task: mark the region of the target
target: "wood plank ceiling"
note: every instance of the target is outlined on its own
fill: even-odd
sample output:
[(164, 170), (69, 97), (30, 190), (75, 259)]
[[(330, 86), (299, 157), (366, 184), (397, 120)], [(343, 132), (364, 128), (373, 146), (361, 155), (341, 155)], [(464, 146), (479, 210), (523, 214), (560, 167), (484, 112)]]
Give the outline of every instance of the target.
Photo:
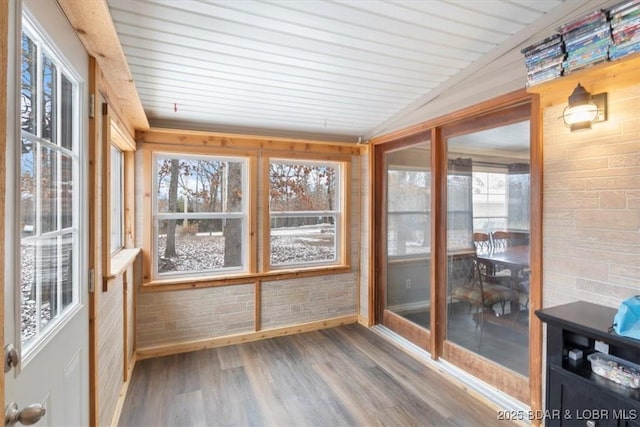
[(271, 134), (319, 135), (327, 139), (356, 140), (410, 105), (424, 98), (482, 57), (562, 4), (562, 0), (454, 0), (450, 1), (422, 0), (377, 1), (373, 0), (291, 0), (287, 1), (213, 0), (106, 0), (144, 109), (151, 125), (228, 132), (250, 131)]

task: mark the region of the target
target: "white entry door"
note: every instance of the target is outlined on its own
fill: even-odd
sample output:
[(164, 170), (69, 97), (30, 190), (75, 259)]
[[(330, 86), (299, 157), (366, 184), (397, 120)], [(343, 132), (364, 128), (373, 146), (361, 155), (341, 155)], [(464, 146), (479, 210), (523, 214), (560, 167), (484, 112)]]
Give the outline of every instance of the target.
[(87, 208), (85, 155), (88, 137), (88, 55), (54, 0), (10, 0), (10, 29), (7, 160), (6, 228), (5, 343), (15, 346), (20, 361), (6, 373), (5, 396), (7, 408), (14, 402), (14, 416), (28, 422), (43, 414), (38, 426), (85, 426), (89, 425), (88, 335)]

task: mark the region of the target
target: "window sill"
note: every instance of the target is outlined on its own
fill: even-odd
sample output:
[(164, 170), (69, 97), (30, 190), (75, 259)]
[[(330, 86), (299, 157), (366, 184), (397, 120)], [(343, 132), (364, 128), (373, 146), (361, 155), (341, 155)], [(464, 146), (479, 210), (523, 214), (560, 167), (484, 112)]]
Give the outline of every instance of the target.
[(258, 273), (245, 273), (243, 274), (201, 278), (197, 277), (164, 279), (147, 282), (142, 284), (142, 292), (156, 292), (180, 290), (244, 284), (259, 281), (273, 281), (317, 276), (339, 274), (347, 273), (351, 272), (351, 266), (345, 265), (324, 266), (300, 269), (280, 270)]
[(108, 283), (119, 277), (121, 275), (131, 266), (142, 249), (138, 248), (132, 248), (130, 249), (122, 249), (112, 256), (110, 260), (109, 273), (104, 276), (103, 281), (103, 291), (108, 291)]

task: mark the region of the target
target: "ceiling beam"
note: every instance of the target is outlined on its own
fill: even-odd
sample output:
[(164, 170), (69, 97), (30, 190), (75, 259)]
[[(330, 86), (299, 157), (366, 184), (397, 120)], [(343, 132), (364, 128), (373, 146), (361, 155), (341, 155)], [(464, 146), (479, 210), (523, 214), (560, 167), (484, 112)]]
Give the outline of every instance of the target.
[(116, 107), (122, 114), (121, 120), (125, 121), (129, 130), (145, 130), (149, 128), (149, 123), (143, 108), (113, 22), (106, 0), (57, 0), (62, 10), (90, 55), (95, 57), (101, 71), (111, 87), (117, 99), (109, 99), (109, 103), (116, 103)]

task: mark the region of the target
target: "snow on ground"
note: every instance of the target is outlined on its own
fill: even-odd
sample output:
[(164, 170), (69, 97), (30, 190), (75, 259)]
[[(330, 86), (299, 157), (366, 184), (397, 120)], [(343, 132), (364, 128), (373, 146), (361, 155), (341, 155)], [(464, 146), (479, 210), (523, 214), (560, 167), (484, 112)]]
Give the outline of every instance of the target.
[[(160, 235), (158, 241), (159, 273), (195, 271), (208, 271), (222, 269), (224, 262), (224, 246), (225, 240), (221, 233), (199, 233), (195, 235), (176, 236), (176, 247), (177, 257), (164, 258), (166, 236)], [(313, 228), (298, 227), (292, 228), (282, 228), (273, 230), (271, 241), (271, 265), (317, 261), (329, 261), (335, 259), (335, 237), (333, 233), (322, 232), (317, 227)]]

